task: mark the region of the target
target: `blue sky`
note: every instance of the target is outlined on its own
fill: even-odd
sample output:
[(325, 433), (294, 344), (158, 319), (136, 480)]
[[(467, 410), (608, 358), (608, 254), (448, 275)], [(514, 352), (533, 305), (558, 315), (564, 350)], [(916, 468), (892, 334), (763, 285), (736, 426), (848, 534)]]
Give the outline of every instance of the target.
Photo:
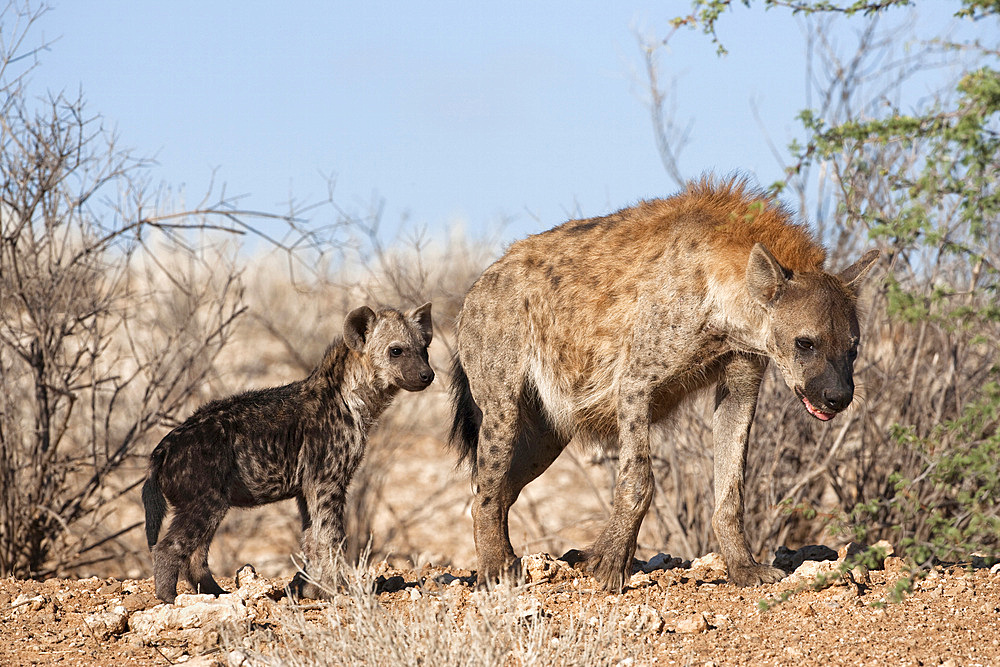
[[(118, 131), (121, 144), (158, 161), (150, 176), (183, 192), (190, 203), (200, 199), (214, 176), (229, 194), (245, 194), (245, 207), (282, 212), (290, 199), (314, 202), (327, 194), (323, 174), (336, 175), (335, 200), (346, 211), (365, 213), (376, 199), (384, 200), (383, 226), (391, 233), (402, 221), (437, 232), (458, 224), (473, 232), (507, 218), (509, 239), (550, 227), (573, 215), (597, 215), (676, 190), (658, 159), (646, 105), (638, 34), (665, 36), (670, 18), (690, 10), (689, 1), (573, 2), (320, 2), (73, 0), (56, 1), (36, 27), (36, 36), (55, 41), (32, 76), (32, 91), (82, 89), (90, 109)], [(753, 99), (772, 140), (783, 148), (797, 132), (796, 112), (805, 106), (801, 23), (787, 12), (740, 9), (726, 16), (719, 30), (730, 54), (719, 59), (708, 37), (689, 29), (675, 35), (662, 62), (664, 77), (676, 79), (678, 118), (691, 122), (691, 139), (679, 162), (686, 176), (742, 169), (766, 184), (782, 176), (750, 108)], [(947, 22), (957, 3), (935, 0), (920, 4), (923, 20), (935, 27)], [(844, 41), (855, 28), (844, 22)]]

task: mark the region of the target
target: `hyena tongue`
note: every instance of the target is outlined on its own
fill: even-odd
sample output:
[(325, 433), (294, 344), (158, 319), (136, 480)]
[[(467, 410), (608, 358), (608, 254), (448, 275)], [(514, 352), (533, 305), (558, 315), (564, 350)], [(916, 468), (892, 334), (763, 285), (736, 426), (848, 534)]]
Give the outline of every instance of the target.
[(836, 414), (825, 412), (817, 408), (803, 395), (801, 399), (807, 410), (811, 415), (822, 421), (830, 421)]

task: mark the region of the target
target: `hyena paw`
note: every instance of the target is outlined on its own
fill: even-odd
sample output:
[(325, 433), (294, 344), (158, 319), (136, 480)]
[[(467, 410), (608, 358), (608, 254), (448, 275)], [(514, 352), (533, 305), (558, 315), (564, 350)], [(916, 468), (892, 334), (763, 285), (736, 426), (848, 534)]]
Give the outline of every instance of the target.
[(330, 599), (333, 597), (333, 591), (327, 589), (308, 579), (302, 572), (298, 572), (289, 583), (286, 587), (286, 594), (294, 599), (317, 599), (315, 600)]
[(631, 554), (618, 549), (610, 549), (600, 550), (596, 546), (584, 552), (584, 569), (590, 573), (601, 585), (607, 591), (613, 593), (620, 593), (629, 577), (629, 569), (631, 565)]
[(156, 590), (156, 597), (162, 601), (168, 604), (174, 604), (177, 596), (176, 590), (171, 591), (169, 590)]
[(523, 575), (521, 569), (521, 564), (519, 559), (516, 558), (496, 565), (491, 564), (481, 565), (477, 575), (477, 588), (481, 590), (485, 589), (489, 589), (502, 582), (517, 585), (523, 582)]
[(787, 575), (784, 571), (778, 568), (760, 564), (755, 562), (738, 565), (727, 565), (728, 575), (729, 580), (733, 583), (740, 586), (756, 586), (762, 584), (774, 583), (782, 579)]

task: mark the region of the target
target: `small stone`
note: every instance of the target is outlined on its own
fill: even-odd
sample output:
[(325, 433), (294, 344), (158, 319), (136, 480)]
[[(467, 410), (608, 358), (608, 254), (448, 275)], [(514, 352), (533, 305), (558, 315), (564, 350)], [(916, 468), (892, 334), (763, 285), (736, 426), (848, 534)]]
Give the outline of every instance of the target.
[(226, 664), (230, 667), (250, 667), (251, 663), (247, 654), (240, 650), (233, 650), (228, 653), (226, 657)]
[(212, 654), (208, 655), (203, 655), (194, 657), (182, 663), (190, 667), (226, 667), (227, 663), (222, 660), (218, 655)]
[(129, 613), (133, 612), (154, 606), (160, 602), (151, 593), (128, 593), (122, 599), (122, 605)]
[(403, 576), (395, 575), (387, 578), (383, 575), (379, 575), (376, 580), (375, 585), (375, 594), (396, 592), (406, 587), (406, 582)]
[(989, 569), (1000, 563), (1000, 557), (979, 553), (972, 553), (972, 569)]
[(884, 568), (887, 573), (901, 573), (908, 572), (909, 570), (904, 559), (896, 556), (888, 556), (884, 562)]
[(772, 565), (787, 572), (793, 572), (798, 569), (801, 564), (807, 561), (831, 561), (836, 560), (838, 556), (837, 552), (824, 545), (808, 545), (793, 551), (784, 546), (778, 546)]
[(689, 569), (693, 570), (698, 569), (716, 570), (726, 572), (726, 567), (725, 562), (721, 554), (715, 552), (711, 552), (701, 557), (697, 558), (692, 561)]
[(255, 581), (259, 580), (259, 576), (255, 569), (251, 564), (247, 563), (237, 570), (234, 578), (237, 588), (241, 588), (250, 584)]
[(895, 551), (893, 545), (888, 541), (883, 539), (878, 541), (871, 546), (878, 549), (887, 556), (891, 556), (895, 555)]
[(110, 610), (98, 612), (85, 616), (84, 621), (87, 627), (99, 640), (104, 640), (113, 635), (119, 635), (127, 631), (128, 627), (129, 614), (124, 606), (119, 605)]
[(563, 560), (554, 558), (546, 553), (524, 555), (521, 560), (521, 571), (527, 583), (535, 583), (567, 580), (573, 577), (574, 573), (569, 564)]
[(234, 578), (237, 588), (235, 594), (244, 602), (266, 599), (275, 599), (283, 593), (284, 588), (281, 584), (271, 582), (259, 576), (254, 567), (249, 564), (245, 564), (236, 573)]
[(653, 585), (656, 583), (647, 572), (637, 572), (630, 577), (628, 583), (628, 587), (635, 589)]
[(118, 594), (122, 589), (122, 582), (118, 581), (112, 581), (98, 589), (98, 594), (103, 597), (110, 597)]
[(832, 561), (816, 561), (808, 560), (799, 565), (796, 569), (785, 581), (794, 585), (803, 584), (819, 589), (828, 587), (841, 581), (837, 564)]
[(683, 559), (673, 557), (668, 554), (659, 553), (648, 560), (643, 569), (647, 573), (659, 570), (666, 570), (683, 567)]
[(675, 625), (675, 632), (682, 634), (699, 634), (707, 631), (709, 627), (707, 622), (703, 614), (695, 614), (678, 620)]
[(661, 632), (664, 626), (664, 621), (658, 610), (650, 605), (646, 604), (640, 604), (629, 612), (626, 616), (619, 621), (619, 626), (622, 631), (635, 635), (652, 634), (657, 634)]
[(17, 596), (11, 604), (12, 609), (17, 613), (34, 612), (42, 608), (46, 602), (46, 598), (40, 594), (33, 596), (27, 593), (23, 593)]

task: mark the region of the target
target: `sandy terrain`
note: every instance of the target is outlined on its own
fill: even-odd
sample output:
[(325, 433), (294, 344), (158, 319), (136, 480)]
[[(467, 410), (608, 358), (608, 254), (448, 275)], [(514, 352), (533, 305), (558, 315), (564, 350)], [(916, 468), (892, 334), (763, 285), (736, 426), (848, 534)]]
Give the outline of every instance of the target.
[[(530, 661), (634, 665), (669, 664), (1000, 665), (1000, 568), (939, 567), (930, 571), (900, 603), (890, 601), (892, 587), (905, 573), (902, 560), (890, 558), (884, 570), (871, 570), (869, 584), (833, 577), (834, 584), (815, 591), (798, 574), (825, 565), (809, 561), (788, 579), (776, 584), (747, 589), (728, 584), (715, 554), (691, 563), (653, 561), (637, 572), (621, 595), (609, 595), (597, 589), (593, 580), (564, 563), (540, 555), (525, 559), (527, 584), (509, 591), (477, 591), (467, 570), (427, 566), (416, 572), (377, 563), (365, 576), (370, 593), (339, 594), (333, 602), (293, 604), (280, 592), (285, 579), (242, 580), (236, 594), (216, 598), (180, 595), (177, 609), (213, 608), (231, 599), (243, 615), (219, 620), (206, 612), (182, 622), (167, 620), (168, 606), (157, 603), (151, 580), (53, 579), (45, 582), (0, 580), (0, 665), (44, 665), (287, 664), (295, 654), (307, 661), (340, 662), (328, 634), (339, 628), (363, 635), (362, 625), (393, 621), (395, 638), (379, 634), (385, 650), (365, 648), (363, 637), (353, 640), (353, 655), (374, 664), (417, 664), (421, 660), (398, 660), (387, 647), (395, 640), (405, 644), (410, 623), (429, 650), (427, 665), (475, 642), (472, 637), (444, 635), (454, 623), (498, 634), (505, 623), (523, 630), (525, 646), (511, 645), (496, 663), (524, 664)], [(544, 651), (560, 645), (567, 637), (576, 645), (547, 657)], [(782, 592), (805, 588), (781, 603)], [(235, 589), (234, 579), (221, 579), (227, 590)]]

